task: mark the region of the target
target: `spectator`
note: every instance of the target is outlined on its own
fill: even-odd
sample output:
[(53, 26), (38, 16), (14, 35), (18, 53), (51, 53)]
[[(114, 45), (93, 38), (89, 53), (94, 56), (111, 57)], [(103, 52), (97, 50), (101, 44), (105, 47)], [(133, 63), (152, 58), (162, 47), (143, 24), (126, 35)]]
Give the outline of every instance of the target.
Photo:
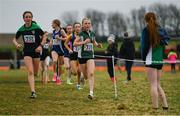
[(119, 57), (125, 59), (129, 59), (125, 61), (125, 66), (127, 73), (127, 81), (130, 81), (131, 79), (131, 70), (133, 63), (133, 61), (127, 61), (130, 60), (134, 60), (135, 54), (135, 47), (133, 42), (131, 38), (129, 38), (128, 32), (125, 32), (124, 35), (124, 40), (121, 46), (119, 53)]
[[(112, 33), (108, 38), (107, 40), (108, 42), (108, 46), (105, 52), (106, 55), (108, 56), (112, 56), (117, 57), (118, 55), (118, 48), (117, 50), (118, 46), (115, 42), (115, 37)], [(107, 65), (108, 73), (110, 77), (110, 78), (112, 81), (113, 83), (115, 79), (114, 78), (114, 71), (113, 73), (114, 69), (112, 59), (113, 58), (107, 58)], [(116, 64), (116, 60), (113, 61), (115, 61), (114, 64)]]
[(171, 72), (174, 73), (176, 72), (175, 65), (176, 65), (177, 55), (175, 51), (173, 50), (175, 49), (171, 49), (168, 55), (168, 60), (170, 61), (171, 67)]
[[(148, 78), (150, 82), (150, 89), (153, 109), (156, 110), (159, 108), (158, 99), (159, 96), (162, 102), (162, 106), (163, 110), (168, 110), (168, 105), (165, 93), (161, 86), (160, 81), (160, 80), (162, 73), (162, 69), (163, 65), (162, 60), (163, 62), (164, 49), (166, 45), (167, 45), (170, 38), (169, 37), (165, 29), (161, 28), (157, 21), (155, 13), (151, 12), (149, 12), (145, 14), (145, 18), (144, 19), (146, 23), (146, 27), (143, 29), (141, 37), (141, 52), (142, 60), (145, 61), (145, 62), (147, 73)], [(154, 62), (154, 61), (158, 61), (159, 62)]]

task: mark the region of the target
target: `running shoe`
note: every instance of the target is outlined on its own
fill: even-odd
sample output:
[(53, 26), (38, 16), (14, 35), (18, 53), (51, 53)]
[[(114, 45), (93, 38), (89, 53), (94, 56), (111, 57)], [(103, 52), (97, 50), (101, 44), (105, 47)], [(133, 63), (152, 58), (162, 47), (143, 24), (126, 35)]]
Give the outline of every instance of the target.
[(62, 83), (61, 79), (58, 77), (57, 77), (56, 81), (56, 85), (61, 85)]
[(81, 90), (82, 89), (80, 85), (77, 85), (77, 90)]
[(74, 84), (73, 83), (72, 84), (70, 80), (67, 80), (67, 84), (70, 85)]
[(117, 83), (117, 79), (113, 77), (112, 76), (111, 80), (114, 84), (116, 80)]
[(89, 93), (88, 98), (88, 99), (92, 100), (93, 99), (93, 95), (90, 95)]
[(32, 92), (30, 97), (31, 99), (35, 99), (37, 96), (35, 92)]

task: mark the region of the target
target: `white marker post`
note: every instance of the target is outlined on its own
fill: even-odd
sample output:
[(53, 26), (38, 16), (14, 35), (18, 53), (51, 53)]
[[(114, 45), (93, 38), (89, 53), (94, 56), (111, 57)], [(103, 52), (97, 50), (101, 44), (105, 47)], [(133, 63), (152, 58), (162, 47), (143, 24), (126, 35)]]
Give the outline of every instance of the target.
[(117, 95), (117, 83), (115, 73), (115, 67), (114, 63), (115, 59), (114, 61), (114, 56), (112, 56), (112, 60), (113, 68), (114, 82), (114, 86), (115, 96), (115, 100), (118, 96)]

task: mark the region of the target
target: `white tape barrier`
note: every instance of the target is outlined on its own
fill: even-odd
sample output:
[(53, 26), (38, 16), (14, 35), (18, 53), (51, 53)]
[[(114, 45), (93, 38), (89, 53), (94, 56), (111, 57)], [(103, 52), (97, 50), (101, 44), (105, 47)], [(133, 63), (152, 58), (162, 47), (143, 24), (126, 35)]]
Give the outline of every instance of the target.
[[(175, 60), (177, 61), (152, 61), (152, 63), (156, 63), (165, 64), (178, 63), (180, 63), (180, 60)], [(126, 59), (114, 57), (114, 59), (116, 59), (122, 61), (130, 61), (142, 63), (145, 63), (146, 61), (134, 59), (135, 60)], [(98, 55), (94, 55), (95, 57), (106, 58), (112, 58), (112, 56), (108, 56)]]

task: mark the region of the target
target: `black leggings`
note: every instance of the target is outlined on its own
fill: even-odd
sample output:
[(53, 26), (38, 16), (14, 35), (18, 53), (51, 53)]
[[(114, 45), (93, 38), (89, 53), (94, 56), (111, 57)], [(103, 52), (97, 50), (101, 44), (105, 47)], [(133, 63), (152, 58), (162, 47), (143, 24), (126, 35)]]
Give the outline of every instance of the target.
[(171, 63), (171, 71), (175, 71), (175, 63)]
[(125, 66), (127, 73), (127, 79), (128, 81), (131, 80), (131, 70), (133, 63), (132, 61), (125, 61)]
[(112, 59), (107, 59), (107, 65), (108, 73), (111, 79), (112, 78), (114, 77), (114, 73), (113, 70), (114, 72), (113, 66)]

